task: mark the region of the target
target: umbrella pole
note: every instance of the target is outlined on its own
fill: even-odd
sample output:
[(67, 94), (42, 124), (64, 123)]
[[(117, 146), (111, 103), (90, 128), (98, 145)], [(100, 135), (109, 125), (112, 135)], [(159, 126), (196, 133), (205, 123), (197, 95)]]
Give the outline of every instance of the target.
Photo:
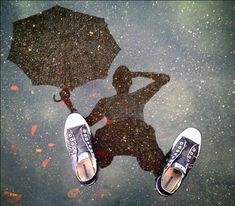
[(54, 94), (53, 99), (56, 103), (57, 102), (63, 101), (67, 107), (70, 111), (71, 113), (76, 112), (77, 112), (77, 109), (75, 108), (74, 107), (71, 100), (70, 99), (70, 92), (68, 86), (64, 85), (61, 86), (62, 89), (59, 93), (59, 94), (61, 98), (62, 99), (57, 100), (55, 97), (55, 96)]
[(67, 107), (70, 111), (71, 113), (76, 112), (77, 112), (77, 109), (73, 107), (73, 105), (70, 99), (68, 98), (67, 98), (63, 99), (63, 100)]

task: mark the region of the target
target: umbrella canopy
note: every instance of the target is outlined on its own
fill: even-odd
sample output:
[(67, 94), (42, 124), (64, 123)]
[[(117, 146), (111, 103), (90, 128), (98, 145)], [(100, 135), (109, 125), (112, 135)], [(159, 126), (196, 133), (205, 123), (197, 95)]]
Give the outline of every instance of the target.
[(8, 58), (10, 60), (19, 66), (31, 80), (33, 85), (48, 85), (59, 86), (62, 84), (70, 85), (71, 90), (91, 80), (106, 78), (110, 65), (120, 49), (110, 33), (103, 18), (101, 18), (73, 11), (59, 6), (55, 6), (48, 10), (43, 11), (37, 14), (13, 23), (13, 38), (11, 47)]

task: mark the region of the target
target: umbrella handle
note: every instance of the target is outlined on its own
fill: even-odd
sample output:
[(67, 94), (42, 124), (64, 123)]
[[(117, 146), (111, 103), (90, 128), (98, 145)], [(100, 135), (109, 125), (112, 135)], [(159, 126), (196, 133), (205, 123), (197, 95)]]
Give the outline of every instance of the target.
[(63, 100), (61, 99), (56, 99), (56, 95), (54, 93), (53, 98), (54, 102), (61, 102)]

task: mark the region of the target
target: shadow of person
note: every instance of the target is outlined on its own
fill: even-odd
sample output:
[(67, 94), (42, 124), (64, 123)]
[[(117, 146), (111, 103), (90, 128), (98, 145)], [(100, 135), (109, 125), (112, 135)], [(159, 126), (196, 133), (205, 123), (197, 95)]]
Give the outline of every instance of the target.
[[(94, 136), (93, 143), (94, 148), (98, 161), (99, 166), (102, 168), (106, 167), (111, 164), (113, 157), (121, 155), (127, 155), (136, 157), (140, 167), (144, 170), (149, 171), (156, 175), (158, 175), (165, 160), (165, 156), (159, 147), (156, 140), (154, 128), (144, 122), (143, 110), (145, 105), (158, 90), (170, 80), (169, 75), (150, 72), (132, 72), (125, 66), (119, 66), (116, 70), (113, 76), (113, 85), (116, 90), (117, 94), (113, 96), (100, 99), (90, 114), (86, 118), (86, 120), (91, 127), (97, 122), (103, 118), (106, 118), (106, 125), (103, 127), (97, 130)], [(135, 92), (129, 93), (130, 86), (132, 85), (132, 79), (137, 77), (143, 77), (152, 79), (153, 82)]]

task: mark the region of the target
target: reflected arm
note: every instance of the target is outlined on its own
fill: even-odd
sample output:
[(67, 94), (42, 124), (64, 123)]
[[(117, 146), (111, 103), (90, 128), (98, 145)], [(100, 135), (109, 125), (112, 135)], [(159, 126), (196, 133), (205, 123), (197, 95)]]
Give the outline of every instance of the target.
[(162, 78), (166, 78), (165, 81), (169, 81), (170, 79), (169, 75), (163, 74), (163, 73), (147, 72), (132, 72), (131, 71), (132, 75), (133, 78), (138, 77), (142, 77), (149, 78), (153, 80), (157, 81), (161, 80), (159, 81), (165, 80)]
[(92, 126), (103, 118), (105, 113), (104, 111), (105, 111), (104, 103), (104, 99), (99, 100), (98, 102), (90, 114), (85, 118), (89, 126)]
[(141, 102), (145, 103), (150, 100), (153, 95), (164, 85), (168, 82), (170, 81), (170, 76), (162, 73), (146, 72), (132, 72), (132, 76), (133, 78), (138, 77), (142, 77), (149, 78), (155, 81), (142, 88), (133, 93)]

